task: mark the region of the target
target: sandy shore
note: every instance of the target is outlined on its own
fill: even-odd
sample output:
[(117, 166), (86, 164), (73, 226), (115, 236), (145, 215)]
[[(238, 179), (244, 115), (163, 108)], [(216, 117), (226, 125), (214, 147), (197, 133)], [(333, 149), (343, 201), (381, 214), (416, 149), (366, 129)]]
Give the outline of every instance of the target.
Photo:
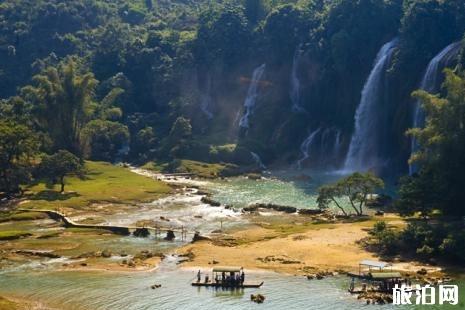
[[(367, 236), (366, 228), (356, 223), (350, 224), (336, 224), (323, 228), (316, 228), (303, 232), (281, 236), (268, 229), (256, 227), (234, 233), (230, 236), (236, 240), (240, 240), (242, 244), (234, 246), (225, 246), (215, 241), (203, 241), (183, 247), (178, 252), (185, 255), (190, 253), (191, 259), (182, 265), (188, 267), (210, 267), (214, 265), (241, 266), (248, 269), (263, 269), (290, 274), (303, 275), (320, 271), (356, 271), (360, 261), (364, 259), (379, 260), (374, 254), (365, 250), (358, 245), (357, 241)], [(440, 269), (411, 262), (406, 263), (395, 263), (393, 269), (414, 272), (422, 268), (432, 271), (439, 271)]]

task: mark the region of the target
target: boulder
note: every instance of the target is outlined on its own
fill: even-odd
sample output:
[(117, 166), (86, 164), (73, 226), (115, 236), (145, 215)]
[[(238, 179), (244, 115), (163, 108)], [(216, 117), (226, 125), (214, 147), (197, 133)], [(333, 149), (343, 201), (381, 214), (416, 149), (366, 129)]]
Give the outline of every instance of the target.
[(212, 240), (208, 237), (200, 235), (200, 233), (199, 232), (195, 232), (194, 236), (192, 240), (192, 244), (193, 243), (200, 241), (210, 241)]
[(140, 237), (145, 238), (149, 236), (150, 234), (149, 230), (146, 228), (138, 228), (134, 231), (133, 235), (136, 237)]
[(166, 237), (163, 239), (169, 241), (173, 241), (175, 239), (175, 235), (173, 231), (172, 230), (168, 230), (167, 233)]
[(251, 301), (253, 301), (253, 302), (261, 304), (262, 303), (265, 301), (265, 296), (264, 296), (260, 294), (251, 294)]
[(201, 198), (201, 202), (202, 202), (211, 206), (217, 207), (221, 206), (221, 203), (214, 200), (206, 196), (205, 196)]

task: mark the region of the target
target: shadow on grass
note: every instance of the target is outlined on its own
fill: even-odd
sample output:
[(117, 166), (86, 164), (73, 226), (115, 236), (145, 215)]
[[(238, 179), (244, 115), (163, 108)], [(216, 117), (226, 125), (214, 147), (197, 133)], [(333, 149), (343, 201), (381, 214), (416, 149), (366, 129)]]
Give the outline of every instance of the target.
[(44, 190), (37, 193), (30, 197), (31, 200), (36, 200), (57, 201), (62, 201), (67, 200), (74, 197), (79, 197), (80, 195), (74, 192), (65, 193), (61, 193), (56, 191), (50, 190)]

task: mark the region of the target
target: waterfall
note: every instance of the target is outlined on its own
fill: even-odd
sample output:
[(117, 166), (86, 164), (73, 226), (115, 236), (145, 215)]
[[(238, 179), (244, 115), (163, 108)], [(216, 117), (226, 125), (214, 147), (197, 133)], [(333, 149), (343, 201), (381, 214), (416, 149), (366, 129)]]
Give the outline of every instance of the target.
[(355, 129), (350, 144), (344, 166), (345, 170), (350, 171), (365, 171), (380, 164), (378, 150), (378, 142), (379, 123), (378, 118), (383, 101), (383, 87), (384, 77), (392, 55), (398, 42), (397, 38), (382, 46), (376, 57), (373, 68), (364, 86), (361, 96), (361, 100), (355, 115)]
[(301, 112), (305, 112), (305, 110), (300, 104), (300, 81), (298, 77), (298, 68), (302, 54), (301, 48), (302, 44), (300, 44), (296, 49), (294, 56), (290, 80), (291, 89), (290, 90), (290, 97), (292, 104), (292, 111), (297, 113)]
[(310, 133), (310, 134), (303, 142), (300, 147), (301, 152), (303, 156), (302, 157), (302, 158), (297, 161), (297, 165), (298, 169), (302, 169), (302, 163), (307, 160), (310, 156), (311, 147), (315, 140), (315, 139), (321, 131), (323, 129), (319, 128), (318, 129)]
[[(439, 82), (438, 80), (442, 71), (458, 53), (461, 46), (461, 42), (456, 42), (449, 45), (445, 48), (431, 60), (421, 81), (420, 88), (421, 89), (430, 93), (436, 93), (439, 89)], [(425, 118), (424, 112), (421, 106), (421, 101), (417, 100), (415, 103), (412, 124), (414, 128), (419, 128), (424, 126)], [(418, 149), (418, 143), (413, 137), (411, 140), (411, 154), (415, 153)], [(418, 167), (415, 165), (409, 165), (409, 174), (411, 175), (417, 171)]]
[(253, 71), (252, 80), (250, 84), (244, 104), (245, 112), (239, 123), (240, 127), (249, 129), (249, 117), (253, 114), (255, 107), (257, 96), (258, 98), (259, 83), (262, 77), (267, 65), (263, 64), (258, 67)]
[(341, 132), (340, 130), (336, 130), (335, 143), (334, 141), (333, 152), (333, 159), (336, 161), (339, 157), (341, 149)]
[(263, 163), (260, 157), (257, 153), (251, 152), (250, 153), (254, 161), (256, 162), (257, 166), (258, 166), (262, 169), (266, 169), (266, 167)]
[(201, 104), (200, 106), (202, 111), (206, 116), (208, 119), (212, 119), (214, 115), (211, 111), (211, 108), (213, 104), (213, 100), (211, 96), (211, 78), (208, 74), (206, 84), (206, 88), (203, 95), (202, 96), (201, 100)]

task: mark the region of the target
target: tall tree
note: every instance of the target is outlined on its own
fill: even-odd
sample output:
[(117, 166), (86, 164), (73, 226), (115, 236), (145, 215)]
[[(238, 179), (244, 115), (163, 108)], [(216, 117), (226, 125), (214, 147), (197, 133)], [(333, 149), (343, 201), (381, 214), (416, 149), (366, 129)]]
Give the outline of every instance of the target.
[(6, 120), (0, 120), (0, 190), (9, 193), (21, 191), (20, 185), (29, 182), (33, 157), (37, 154), (38, 148), (38, 143), (34, 133), (25, 126)]
[[(415, 92), (414, 96), (422, 101), (422, 106), (426, 115), (426, 124), (424, 128), (415, 128), (408, 131), (409, 134), (416, 138), (420, 146), (418, 151), (412, 157), (410, 161), (419, 164), (422, 171), (418, 177), (425, 178), (421, 183), (434, 181), (442, 186), (423, 189), (425, 195), (431, 195), (430, 191), (435, 191), (435, 196), (441, 199), (438, 203), (443, 211), (448, 214), (461, 215), (465, 214), (463, 203), (465, 199), (465, 181), (464, 176), (465, 172), (465, 77), (461, 74), (456, 74), (450, 70), (446, 70), (446, 78), (444, 84), (445, 97), (441, 97), (422, 91)], [(429, 173), (421, 173), (426, 170)]]
[(33, 78), (35, 85), (23, 88), (23, 96), (34, 104), (36, 116), (41, 128), (49, 134), (53, 141), (55, 150), (62, 149), (66, 149), (80, 156), (81, 155), (80, 142), (80, 134), (81, 130), (89, 119), (94, 107), (93, 97), (97, 81), (92, 73), (83, 73), (81, 68), (76, 60), (69, 58), (55, 67), (49, 66)]
[(45, 156), (42, 160), (40, 168), (41, 172), (41, 175), (48, 179), (51, 184), (60, 184), (60, 192), (63, 193), (65, 189), (65, 177), (71, 175), (78, 175), (82, 170), (82, 165), (80, 161), (76, 156), (69, 152), (65, 150), (60, 150), (54, 154), (49, 156)]
[(342, 205), (343, 201), (340, 199), (348, 199), (351, 207), (358, 216), (363, 215), (365, 205), (368, 199), (368, 195), (373, 193), (377, 190), (384, 187), (384, 183), (382, 180), (371, 173), (356, 173), (344, 178), (333, 184), (327, 185), (320, 187), (317, 201), (320, 208), (326, 208), (333, 203), (346, 215), (347, 214)]

